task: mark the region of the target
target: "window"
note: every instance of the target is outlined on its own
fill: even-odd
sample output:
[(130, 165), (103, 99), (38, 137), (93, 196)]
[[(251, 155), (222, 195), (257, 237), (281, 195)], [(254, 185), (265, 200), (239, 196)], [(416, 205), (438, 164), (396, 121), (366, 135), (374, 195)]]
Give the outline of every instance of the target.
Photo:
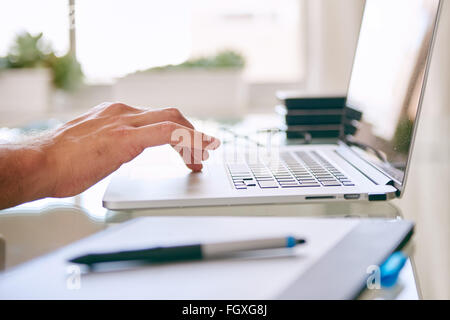
[(233, 48), (241, 52), (247, 58), (247, 66), (246, 73), (247, 79), (253, 82), (298, 81), (302, 76), (301, 72), (302, 52), (301, 47), (302, 43), (300, 28), (300, 0), (230, 0), (226, 1), (194, 0), (192, 4), (192, 54), (202, 54), (216, 51), (222, 48)]
[(69, 45), (69, 35), (68, 30), (69, 26), (68, 13), (68, 2), (57, 0), (41, 0), (37, 1), (25, 0), (0, 0), (0, 56), (4, 56), (13, 42), (17, 34), (21, 32), (29, 32), (33, 34), (43, 33), (45, 38), (50, 41), (54, 50), (59, 54), (63, 54), (67, 52)]
[[(247, 65), (245, 72), (246, 79), (252, 82), (294, 82), (302, 79), (302, 38), (300, 30), (300, 0), (145, 0), (75, 0), (77, 56), (89, 81), (97, 82), (107, 80), (140, 70), (162, 65), (180, 63), (193, 56), (212, 54), (222, 49), (233, 49), (241, 53), (246, 57)], [(24, 30), (33, 33), (43, 32), (44, 38), (50, 41), (57, 53), (64, 54), (69, 48), (69, 34), (68, 1), (54, 0), (17, 0), (13, 1), (1, 0), (2, 8), (0, 12), (0, 55), (4, 55), (17, 33)]]

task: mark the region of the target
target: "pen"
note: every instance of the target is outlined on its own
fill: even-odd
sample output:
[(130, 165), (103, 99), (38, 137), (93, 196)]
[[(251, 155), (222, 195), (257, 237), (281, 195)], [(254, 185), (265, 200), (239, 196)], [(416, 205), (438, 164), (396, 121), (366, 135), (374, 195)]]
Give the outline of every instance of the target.
[(73, 263), (90, 265), (98, 263), (109, 262), (132, 261), (165, 262), (170, 262), (188, 260), (199, 260), (217, 258), (223, 257), (229, 254), (247, 251), (284, 248), (291, 248), (299, 244), (303, 244), (307, 241), (290, 236), (286, 237), (282, 237), (261, 239), (201, 244), (184, 245), (167, 247), (157, 247), (140, 250), (134, 250), (103, 253), (94, 253), (81, 256), (74, 258), (68, 261)]

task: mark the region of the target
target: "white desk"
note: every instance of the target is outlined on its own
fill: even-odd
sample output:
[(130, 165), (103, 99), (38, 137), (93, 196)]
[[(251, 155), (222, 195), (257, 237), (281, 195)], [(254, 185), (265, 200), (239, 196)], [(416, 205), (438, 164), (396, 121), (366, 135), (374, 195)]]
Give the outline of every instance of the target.
[[(82, 240), (76, 244), (21, 266), (0, 277), (0, 299), (103, 299), (107, 298), (118, 299), (228, 299), (272, 299), (278, 297), (307, 270), (326, 257), (336, 243), (351, 236), (359, 239), (361, 232), (352, 232), (364, 224), (358, 219), (331, 219), (252, 217), (148, 217), (115, 228), (107, 232)], [(174, 244), (229, 240), (269, 236), (277, 236), (281, 233), (303, 236), (308, 239), (308, 243), (289, 250), (279, 250), (267, 256), (265, 252), (247, 254), (237, 259), (224, 259), (186, 262), (166, 265), (157, 264), (144, 266), (129, 265), (125, 270), (123, 264), (119, 269), (109, 266), (100, 266), (92, 272), (85, 272), (77, 266), (66, 263), (68, 259), (88, 252)], [(334, 277), (332, 270), (349, 270), (345, 260), (334, 259), (326, 265), (328, 277)], [(348, 288), (342, 283), (341, 291), (334, 291), (334, 295), (353, 295), (361, 284), (352, 283)], [(383, 296), (393, 298), (397, 295), (406, 293), (403, 282), (394, 290), (383, 292)], [(297, 294), (307, 298), (309, 291), (303, 285)], [(336, 280), (329, 278), (328, 286)], [(326, 296), (331, 293), (325, 291), (320, 296)], [(343, 272), (351, 282), (348, 272)], [(358, 251), (358, 245), (351, 244)], [(382, 294), (376, 290), (377, 297)], [(317, 284), (327, 287), (326, 283)], [(393, 224), (388, 222), (385, 227)], [(341, 254), (347, 255), (348, 251)]]
[[(46, 199), (37, 201), (6, 210), (0, 211), (0, 232), (6, 240), (6, 268), (8, 269), (34, 258), (50, 252), (109, 226), (118, 223), (140, 216), (267, 216), (290, 217), (300, 216), (307, 217), (331, 217), (344, 216), (401, 218), (402, 214), (398, 208), (391, 203), (382, 202), (368, 203), (356, 203), (352, 202), (269, 205), (237, 206), (190, 208), (176, 208), (124, 211), (109, 211), (101, 206), (101, 200), (108, 182), (107, 178), (83, 193), (75, 197), (63, 199)], [(408, 262), (401, 273), (399, 284), (391, 290), (366, 293), (361, 297), (369, 299), (377, 298), (398, 299), (419, 299), (421, 295), (413, 264)]]
[[(9, 269), (31, 259), (53, 251), (63, 246), (115, 224), (140, 216), (256, 216), (269, 216), (292, 217), (296, 216), (311, 217), (330, 217), (347, 216), (400, 218), (401, 214), (397, 208), (390, 203), (383, 202), (373, 203), (340, 203), (326, 204), (322, 203), (271, 205), (188, 208), (175, 208), (116, 212), (108, 211), (101, 207), (101, 197), (106, 186), (106, 180), (77, 197), (65, 199), (49, 199), (39, 201), (0, 212), (0, 232), (6, 240), (6, 267)], [(398, 285), (390, 290), (372, 291), (364, 293), (361, 298), (366, 299), (420, 299), (420, 292), (413, 265), (409, 261), (401, 273)]]

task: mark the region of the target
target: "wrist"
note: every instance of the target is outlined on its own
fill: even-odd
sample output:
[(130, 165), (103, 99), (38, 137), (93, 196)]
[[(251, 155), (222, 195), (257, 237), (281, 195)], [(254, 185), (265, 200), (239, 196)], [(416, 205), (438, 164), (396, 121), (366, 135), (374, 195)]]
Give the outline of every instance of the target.
[(1, 163), (3, 172), (0, 187), (2, 194), (0, 203), (0, 207), (11, 207), (26, 202), (46, 197), (51, 195), (51, 187), (48, 162), (45, 153), (37, 146), (23, 144), (25, 145), (3, 145), (0, 151), (2, 160)]
[(5, 208), (14, 206), (33, 199), (36, 191), (31, 189), (29, 185), (34, 178), (29, 175), (36, 176), (36, 168), (31, 168), (31, 163), (35, 157), (21, 145), (11, 144), (7, 144), (5, 145), (1, 145), (0, 152), (0, 208)]
[(23, 189), (28, 191), (26, 201), (36, 200), (41, 198), (53, 196), (54, 190), (54, 175), (52, 172), (52, 166), (45, 151), (39, 146), (26, 146), (20, 150), (20, 163), (23, 170), (22, 180), (24, 183)]

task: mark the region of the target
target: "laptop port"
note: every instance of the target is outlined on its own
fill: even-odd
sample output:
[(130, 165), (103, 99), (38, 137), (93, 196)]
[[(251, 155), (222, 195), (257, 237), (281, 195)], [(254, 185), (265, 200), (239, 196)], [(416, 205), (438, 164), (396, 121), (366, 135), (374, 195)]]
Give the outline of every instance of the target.
[(360, 194), (345, 194), (344, 197), (347, 200), (356, 200), (360, 198)]
[(306, 196), (305, 199), (308, 200), (320, 200), (335, 199), (335, 197), (333, 196)]
[(368, 195), (369, 201), (386, 201), (387, 199), (387, 195), (385, 194), (370, 194)]

